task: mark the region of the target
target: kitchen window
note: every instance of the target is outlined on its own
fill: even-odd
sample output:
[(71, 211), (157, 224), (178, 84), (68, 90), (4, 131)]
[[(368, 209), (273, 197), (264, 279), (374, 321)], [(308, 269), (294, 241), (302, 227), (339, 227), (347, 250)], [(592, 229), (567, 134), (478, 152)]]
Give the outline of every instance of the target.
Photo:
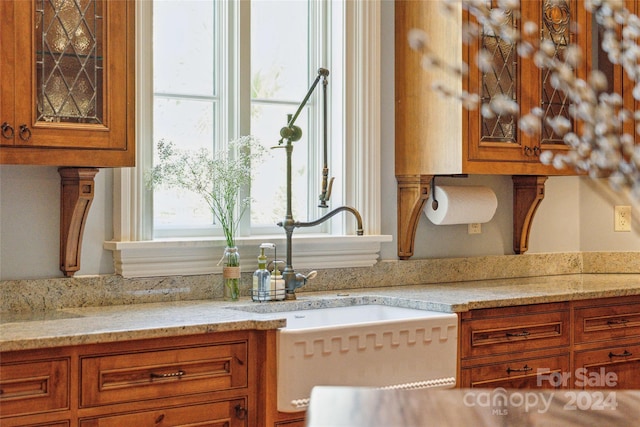
[[(267, 148), (278, 144), (279, 129), (286, 124), (286, 114), (296, 110), (320, 66), (329, 68), (330, 129), (329, 173), (336, 177), (329, 210), (345, 204), (357, 208), (363, 216), (365, 236), (355, 236), (355, 219), (350, 215), (337, 214), (330, 222), (309, 230), (295, 229), (293, 265), (297, 268), (318, 268), (368, 266), (376, 262), (381, 242), (390, 240), (390, 236), (380, 236), (379, 121), (380, 2), (358, 2), (331, 0), (188, 1), (162, 0), (154, 2), (137, 3), (137, 167), (114, 171), (114, 239), (104, 245), (114, 252), (116, 271), (126, 277), (217, 272), (224, 242), (208, 211), (193, 196), (157, 191), (154, 198), (144, 184), (144, 172), (152, 163), (154, 146), (161, 137), (183, 145), (211, 144), (214, 151), (236, 136), (254, 134)], [(274, 242), (284, 256), (284, 231), (274, 223), (284, 218), (284, 150), (274, 149), (252, 191), (252, 215), (245, 215), (237, 240), (241, 253), (252, 263), (256, 246), (263, 241)], [(321, 178), (322, 90), (319, 85), (296, 124), (303, 128), (303, 139), (294, 143), (294, 219), (302, 221), (317, 219), (328, 211), (316, 207)], [(151, 39), (165, 49), (149, 49)]]

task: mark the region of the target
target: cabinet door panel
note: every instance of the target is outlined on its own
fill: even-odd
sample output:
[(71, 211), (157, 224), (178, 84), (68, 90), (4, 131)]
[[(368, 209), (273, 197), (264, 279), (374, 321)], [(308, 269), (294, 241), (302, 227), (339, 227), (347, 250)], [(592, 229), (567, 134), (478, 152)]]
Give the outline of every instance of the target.
[(569, 315), (568, 311), (548, 313), (506, 317), (502, 318), (480, 319), (461, 323), (462, 330), (461, 335), (462, 339), (461, 350), (463, 358), (491, 355), (505, 353), (514, 353), (539, 349), (556, 347), (569, 345)]
[(144, 427), (148, 426), (161, 427), (176, 427), (180, 426), (189, 427), (239, 427), (247, 425), (246, 414), (246, 399), (236, 399), (231, 401), (213, 403), (189, 406), (168, 408), (122, 415), (109, 416), (93, 419), (80, 420), (80, 427), (112, 427), (135, 426)]
[(0, 403), (1, 407), (0, 418), (12, 416), (45, 413), (69, 408), (69, 359), (60, 359), (56, 360), (7, 364), (0, 367)]
[(617, 299), (610, 299), (600, 300), (596, 305), (584, 307), (576, 307), (574, 311), (575, 339), (576, 344), (615, 339), (620, 339), (630, 337), (640, 337), (640, 298), (637, 297), (623, 300)]
[(501, 387), (506, 388), (556, 388), (566, 386), (560, 382), (546, 380), (547, 376), (555, 378), (564, 373), (569, 372), (569, 354), (548, 357), (527, 359), (518, 359), (500, 363), (477, 366), (462, 369), (460, 383), (462, 388), (476, 387), (491, 388)]
[(200, 393), (243, 388), (248, 386), (248, 347), (246, 342), (239, 342), (199, 347), (173, 349), (169, 350), (87, 357), (81, 359), (81, 379), (82, 391), (81, 406), (96, 406), (115, 403), (172, 397)]
[(613, 342), (611, 347), (581, 352), (576, 352), (574, 356), (574, 365), (576, 369), (576, 373), (581, 375), (580, 383), (576, 384), (576, 388), (604, 388), (627, 389), (640, 389), (640, 344), (625, 346), (616, 346)]

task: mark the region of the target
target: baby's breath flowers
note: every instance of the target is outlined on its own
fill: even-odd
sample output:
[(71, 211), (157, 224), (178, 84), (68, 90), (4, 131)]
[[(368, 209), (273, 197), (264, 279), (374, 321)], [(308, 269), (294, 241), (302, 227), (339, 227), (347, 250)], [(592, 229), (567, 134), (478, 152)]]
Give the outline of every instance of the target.
[[(551, 72), (550, 85), (566, 95), (571, 104), (569, 112), (574, 124), (565, 116), (547, 118), (545, 124), (561, 137), (570, 150), (565, 154), (541, 152), (540, 161), (561, 168), (569, 166), (594, 178), (606, 177), (614, 189), (629, 189), (633, 197), (640, 202), (640, 145), (634, 142), (640, 138), (640, 111), (624, 104), (621, 94), (609, 91), (607, 77), (600, 70), (591, 70), (586, 79), (578, 78), (573, 71), (584, 61), (584, 48), (574, 44), (568, 45), (559, 56), (552, 41), (529, 38), (539, 31), (536, 22), (523, 21), (521, 34), (514, 26), (504, 25), (509, 15), (522, 20), (519, 0), (498, 0), (493, 8), (484, 0), (442, 0), (444, 13), (455, 13), (459, 5), (473, 16), (476, 22), (467, 22), (461, 30), (464, 43), (472, 43), (483, 33), (495, 34), (506, 43), (516, 44), (516, 53), (523, 58), (531, 58), (536, 66)], [(632, 97), (640, 102), (640, 18), (626, 9), (624, 0), (584, 0), (585, 9), (593, 15), (601, 33), (601, 45), (610, 62), (621, 67), (629, 81), (633, 82)], [(530, 111), (520, 111), (516, 101), (499, 95), (481, 106), (482, 117), (489, 118), (503, 115), (517, 116), (520, 129), (529, 134), (541, 134), (543, 112), (537, 107)], [(435, 55), (429, 44), (428, 33), (414, 28), (408, 35), (410, 47), (422, 55), (421, 64), (425, 70), (464, 76), (467, 72), (466, 64), (455, 66), (447, 64)], [(438, 82), (431, 88), (443, 96), (458, 99), (466, 109), (478, 109), (479, 94), (455, 91)], [(488, 51), (481, 50), (474, 59), (479, 70), (490, 70), (493, 65), (493, 57)], [(625, 124), (633, 120), (637, 127), (632, 133), (625, 133)], [(581, 30), (573, 25), (577, 32)]]
[(241, 189), (251, 183), (251, 168), (262, 160), (267, 150), (251, 136), (243, 136), (229, 143), (227, 149), (219, 151), (214, 155), (210, 150), (204, 149), (190, 151), (178, 148), (172, 142), (160, 140), (157, 145), (158, 163), (147, 174), (146, 180), (148, 187), (157, 187), (178, 188), (195, 193), (206, 202), (216, 220), (221, 226), (228, 247), (234, 247), (236, 234), (239, 223), (249, 204), (250, 198), (239, 199)]

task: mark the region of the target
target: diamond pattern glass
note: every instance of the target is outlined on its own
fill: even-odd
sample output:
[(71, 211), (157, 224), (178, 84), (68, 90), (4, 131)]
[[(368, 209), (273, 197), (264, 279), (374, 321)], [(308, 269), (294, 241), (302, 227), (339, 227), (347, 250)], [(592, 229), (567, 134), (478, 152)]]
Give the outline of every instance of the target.
[[(563, 51), (570, 43), (570, 29), (571, 13), (569, 4), (565, 1), (557, 0), (545, 0), (543, 3), (542, 18), (543, 22), (542, 29), (542, 40), (549, 40), (553, 43), (555, 50), (555, 57), (563, 58)], [(547, 124), (547, 120), (557, 116), (564, 116), (573, 123), (569, 110), (570, 103), (566, 94), (552, 86), (551, 81), (552, 73), (550, 69), (542, 69), (542, 82), (541, 105), (543, 112), (542, 137), (541, 144), (563, 144), (562, 138), (554, 133), (552, 128)]]
[(36, 56), (38, 121), (99, 124), (103, 122), (102, 99), (103, 59), (101, 38), (103, 25), (102, 12), (104, 5), (102, 0), (36, 0), (37, 51)]
[[(481, 39), (482, 50), (490, 55), (491, 61), (490, 67), (482, 72), (481, 88), (482, 104), (489, 104), (496, 95), (503, 95), (512, 99), (516, 99), (516, 53), (515, 44), (506, 41), (498, 35), (488, 31), (483, 31)], [(482, 122), (481, 141), (516, 142), (516, 128), (515, 117), (508, 115), (498, 115), (492, 118), (483, 117)], [(513, 14), (509, 12), (502, 25), (515, 26)]]

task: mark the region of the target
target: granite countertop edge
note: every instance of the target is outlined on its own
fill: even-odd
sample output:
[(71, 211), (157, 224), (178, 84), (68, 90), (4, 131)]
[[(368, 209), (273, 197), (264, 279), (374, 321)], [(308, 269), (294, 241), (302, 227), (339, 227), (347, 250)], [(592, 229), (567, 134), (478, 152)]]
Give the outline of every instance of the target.
[(0, 351), (28, 350), (88, 344), (243, 330), (263, 330), (276, 329), (287, 325), (281, 311), (356, 305), (361, 304), (383, 304), (425, 310), (454, 313), (476, 309), (621, 296), (640, 295), (640, 274), (578, 274), (574, 275), (487, 280), (480, 281), (340, 290), (329, 290), (314, 292), (300, 292), (294, 301), (255, 303), (246, 297), (235, 303), (218, 300), (200, 300), (90, 307), (66, 308), (45, 313), (0, 313)]

